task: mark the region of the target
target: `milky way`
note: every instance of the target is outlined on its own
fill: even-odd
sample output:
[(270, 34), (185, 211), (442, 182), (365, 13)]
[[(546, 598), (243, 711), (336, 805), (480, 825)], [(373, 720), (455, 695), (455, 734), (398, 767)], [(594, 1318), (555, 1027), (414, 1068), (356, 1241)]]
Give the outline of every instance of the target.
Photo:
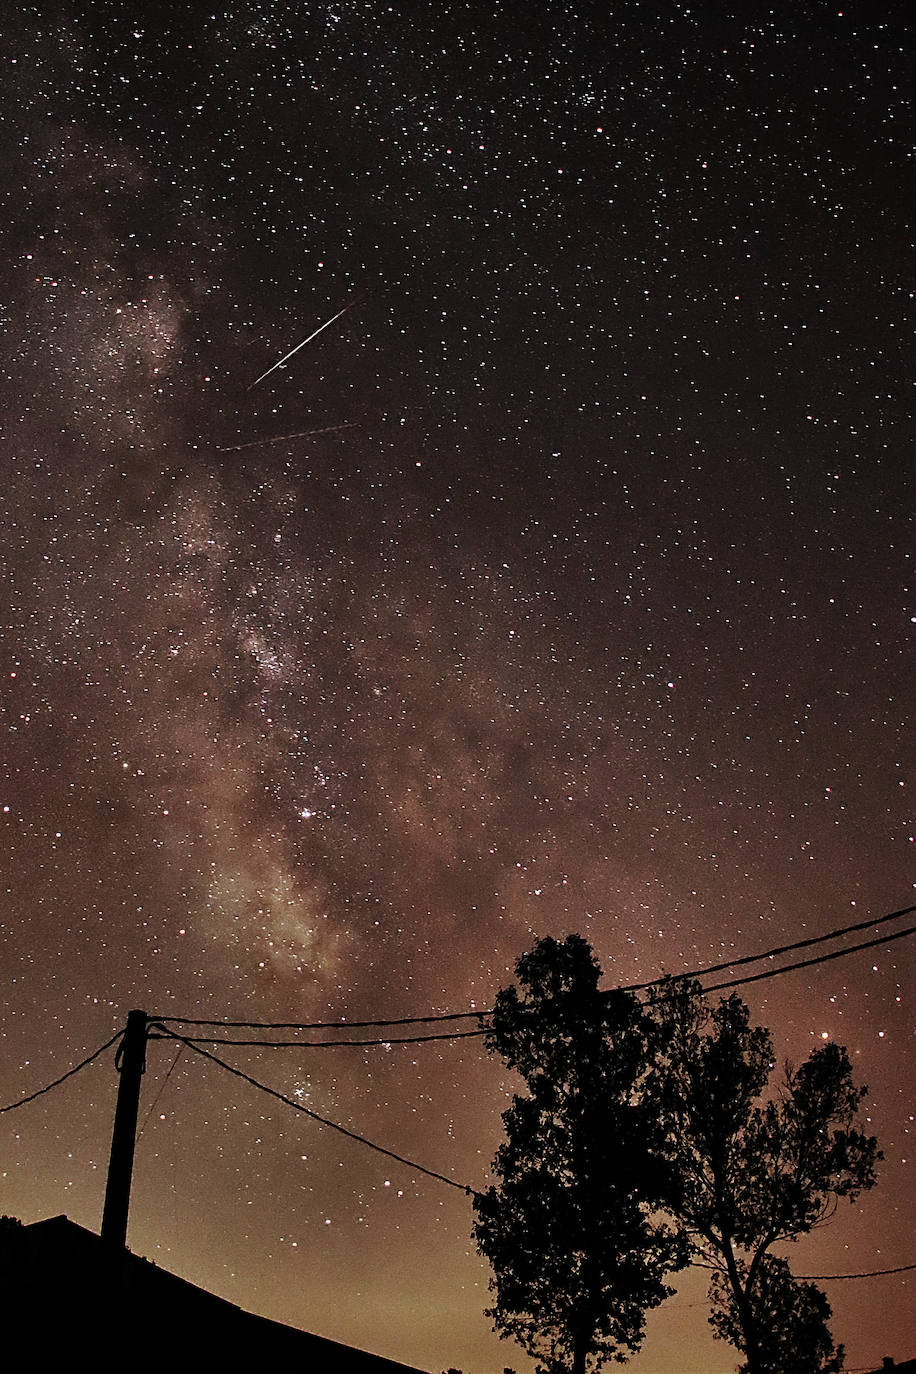
[[(696, 968), (907, 906), (913, 890), (907, 703), (912, 491), (904, 417), (903, 27), (892, 10), (774, 7), (759, 15), (644, 6), (408, 7), (251, 3), (165, 16), (115, 3), (21, 6), (2, 34), (5, 226), (2, 535), (2, 1102), (38, 1087), (112, 1034), (132, 1006), (173, 1016), (268, 1020), (355, 1020), (487, 1007), (536, 937), (578, 930), (592, 942), (610, 984)], [(488, 1331), (485, 1282), (464, 1195), (331, 1135), (184, 1052), (157, 1102), (174, 1051), (151, 1046), (131, 1219), (131, 1247), (257, 1311), (433, 1369), (528, 1366)], [(913, 950), (911, 939), (763, 984), (748, 997), (784, 1055), (802, 1056), (825, 1035), (849, 1045), (886, 1158), (878, 1189), (789, 1256), (800, 1273), (858, 1272), (911, 1263)], [(474, 1187), (484, 1182), (512, 1080), (471, 1041), (353, 1051), (233, 1051), (233, 1061), (315, 1110)], [(2, 1123), (0, 1210), (32, 1220), (59, 1212), (98, 1227), (115, 1086), (110, 1058)], [(916, 1340), (907, 1275), (828, 1286), (851, 1367), (912, 1355)], [(706, 1326), (701, 1274), (651, 1319), (637, 1371), (733, 1369)]]

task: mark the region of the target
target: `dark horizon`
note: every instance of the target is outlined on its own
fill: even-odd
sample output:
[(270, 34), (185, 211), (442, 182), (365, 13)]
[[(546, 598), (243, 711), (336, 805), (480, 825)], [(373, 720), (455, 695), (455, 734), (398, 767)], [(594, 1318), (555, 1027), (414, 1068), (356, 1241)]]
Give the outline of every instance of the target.
[(424, 1374), (413, 1368), (242, 1309), (130, 1251), (110, 1244), (61, 1215), (0, 1233), (0, 1294), (9, 1305), (5, 1344), (10, 1368), (21, 1372), (43, 1370), (93, 1371), (166, 1370), (262, 1371), (315, 1370), (317, 1374)]

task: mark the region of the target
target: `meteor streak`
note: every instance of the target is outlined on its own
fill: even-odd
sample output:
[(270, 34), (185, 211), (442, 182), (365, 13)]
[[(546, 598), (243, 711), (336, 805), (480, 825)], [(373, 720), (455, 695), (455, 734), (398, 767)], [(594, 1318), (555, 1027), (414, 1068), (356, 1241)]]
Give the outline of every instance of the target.
[(350, 427), (356, 427), (356, 422), (342, 422), (335, 424), (310, 430), (290, 433), (274, 437), (255, 440), (231, 446), (216, 446), (216, 452), (235, 452), (268, 445), (278, 444), (284, 441), (324, 434)]
[(305, 339), (258, 377), (247, 389), (251, 389), (284, 364), (291, 357), (344, 314), (356, 302), (351, 302), (332, 317), (317, 328)]

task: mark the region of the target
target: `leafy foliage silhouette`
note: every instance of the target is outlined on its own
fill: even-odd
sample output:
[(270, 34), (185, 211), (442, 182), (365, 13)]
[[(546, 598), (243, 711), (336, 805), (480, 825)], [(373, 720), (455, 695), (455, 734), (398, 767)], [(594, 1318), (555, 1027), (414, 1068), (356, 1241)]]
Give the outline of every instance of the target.
[(515, 1337), (549, 1374), (567, 1368), (578, 1374), (612, 1359), (622, 1362), (642, 1344), (646, 1311), (671, 1294), (663, 1275), (687, 1261), (686, 1240), (652, 1214), (657, 1202), (673, 1186), (661, 1153), (664, 1137), (649, 1089), (657, 1028), (633, 994), (599, 992), (600, 970), (586, 941), (572, 934), (560, 943), (548, 937), (517, 961), (517, 984), (499, 992), (493, 1012), (486, 1045), (523, 1077), (528, 1093), (517, 1095), (504, 1115), (506, 1138), (492, 1166), (499, 1182), (475, 1198), (477, 1245), (492, 1265), (495, 1303), (488, 1311), (500, 1335)]
[(770, 1033), (751, 1025), (748, 1006), (734, 994), (713, 1005), (695, 980), (667, 980), (645, 1008), (631, 992), (599, 990), (600, 969), (586, 940), (571, 934), (565, 940), (543, 939), (516, 964), (516, 983), (498, 994), (485, 1042), (526, 1085), (503, 1115), (507, 1135), (493, 1162), (496, 1183), (475, 1198), (474, 1238), (493, 1269), (494, 1305), (487, 1311), (500, 1335), (514, 1338), (539, 1361), (539, 1374), (584, 1373), (637, 1352), (645, 1334), (645, 1313), (671, 1293), (664, 1276), (692, 1259), (714, 1270), (709, 1292), (713, 1332), (743, 1354), (742, 1374), (836, 1374), (844, 1360), (829, 1331), (830, 1305), (817, 1285), (794, 1278), (787, 1261), (771, 1252), (829, 1220), (841, 1198), (853, 1199), (876, 1183), (877, 1141), (860, 1130), (856, 1119), (867, 1089), (855, 1085), (846, 1049), (831, 1043), (819, 1047), (797, 1068), (787, 1063), (777, 1085)]
[[(799, 1281), (793, 1277), (786, 1261), (767, 1254), (758, 1267), (756, 1282), (750, 1298), (756, 1329), (758, 1368), (767, 1371), (790, 1371), (794, 1374), (838, 1374), (844, 1368), (844, 1348), (834, 1344), (828, 1325), (832, 1311), (825, 1295), (815, 1284)], [(716, 1272), (711, 1283), (712, 1314), (709, 1320), (716, 1335), (746, 1353), (747, 1345), (734, 1290), (727, 1276)], [(740, 1374), (749, 1374), (750, 1366), (747, 1362), (739, 1366)], [(739, 1271), (746, 1281), (746, 1268), (739, 1264)]]
[(659, 1085), (674, 1186), (665, 1203), (689, 1236), (697, 1258), (715, 1270), (710, 1289), (712, 1329), (745, 1355), (744, 1374), (828, 1374), (842, 1367), (843, 1349), (835, 1347), (827, 1325), (831, 1312), (826, 1298), (816, 1286), (793, 1279), (787, 1262), (769, 1253), (776, 1243), (791, 1243), (832, 1217), (840, 1198), (852, 1199), (876, 1183), (877, 1141), (856, 1128), (857, 1113), (867, 1088), (855, 1086), (846, 1049), (831, 1042), (816, 1049), (798, 1069), (787, 1063), (777, 1089), (768, 1087), (775, 1064), (769, 1031), (751, 1026), (748, 1006), (734, 994), (710, 1006), (697, 982), (670, 983), (654, 1011), (667, 1046)]

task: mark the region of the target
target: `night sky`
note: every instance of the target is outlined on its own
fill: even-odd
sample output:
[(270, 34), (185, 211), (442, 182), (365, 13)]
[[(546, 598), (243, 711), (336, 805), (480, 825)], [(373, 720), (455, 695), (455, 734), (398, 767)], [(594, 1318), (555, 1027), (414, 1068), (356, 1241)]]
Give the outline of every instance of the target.
[[(905, 129), (909, 71), (902, 8), (886, 5), (402, 4), (253, 1), (207, 6), (85, 2), (11, 6), (3, 21), (0, 157), (4, 203), (0, 671), (2, 850), (0, 1104), (38, 1088), (113, 1035), (131, 1007), (173, 1016), (288, 1021), (356, 1020), (486, 1008), (536, 938), (577, 930), (592, 942), (609, 986), (699, 967), (821, 933), (913, 903), (913, 817), (907, 794), (913, 493), (906, 416)], [(144, 1083), (129, 1241), (132, 1249), (253, 1310), (432, 1370), (530, 1368), (519, 1348), (490, 1334), (486, 1267), (472, 1245), (466, 1195), (343, 1139), (184, 1050), (158, 1041)], [(878, 1188), (787, 1254), (799, 1274), (871, 1271), (914, 1262), (914, 951), (912, 938), (754, 986), (746, 997), (783, 1057), (802, 1058), (826, 1036), (848, 1045), (885, 1158)], [(475, 1188), (484, 1185), (513, 1080), (471, 1040), (387, 1048), (224, 1052), (231, 1061), (323, 1115)], [(116, 1085), (112, 1052), (67, 1084), (0, 1121), (0, 1210), (30, 1221), (60, 1212), (98, 1229)], [(851, 1368), (916, 1355), (912, 1275), (825, 1284)], [(692, 1270), (650, 1322), (636, 1372), (720, 1374), (738, 1360), (706, 1327), (705, 1275)], [(281, 368), (261, 374), (343, 310)]]

